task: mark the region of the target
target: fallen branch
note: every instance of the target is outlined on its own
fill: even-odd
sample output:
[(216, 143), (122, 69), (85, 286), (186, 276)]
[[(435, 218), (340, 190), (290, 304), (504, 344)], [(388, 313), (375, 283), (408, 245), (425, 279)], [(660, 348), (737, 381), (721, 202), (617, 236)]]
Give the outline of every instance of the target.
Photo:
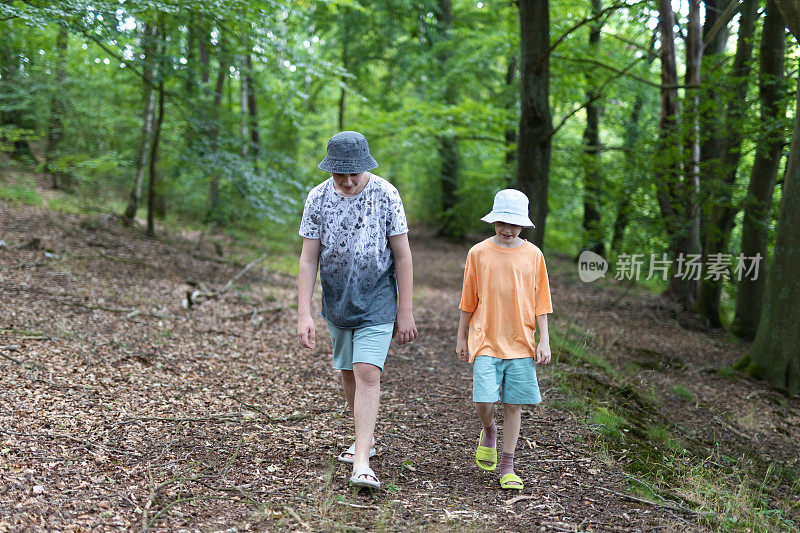
[(0, 428), (0, 433), (15, 436), (30, 437), (60, 438), (75, 442), (79, 444), (92, 446), (114, 453), (119, 453), (137, 456), (141, 456), (141, 454), (137, 452), (111, 447), (89, 441), (88, 439), (81, 439), (63, 434), (37, 433), (27, 433), (13, 432), (1, 429)]
[(201, 290), (187, 291), (186, 296), (182, 303), (183, 307), (188, 309), (194, 305), (203, 302), (201, 300), (217, 298), (225, 293), (232, 288), (235, 283), (256, 265), (266, 259), (266, 255), (262, 254), (259, 258), (250, 262), (235, 275), (218, 291), (205, 291)]
[(281, 311), (285, 309), (285, 306), (281, 305), (278, 305), (270, 307), (262, 308), (257, 308), (253, 310), (237, 313), (232, 314), (221, 317), (224, 320), (229, 320), (241, 318), (248, 316), (253, 316), (264, 313), (272, 313)]

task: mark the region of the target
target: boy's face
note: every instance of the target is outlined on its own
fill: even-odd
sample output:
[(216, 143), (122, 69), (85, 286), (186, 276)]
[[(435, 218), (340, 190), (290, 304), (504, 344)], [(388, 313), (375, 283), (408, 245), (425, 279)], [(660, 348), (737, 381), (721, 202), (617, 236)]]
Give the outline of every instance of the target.
[(351, 174), (337, 174), (333, 173), (332, 176), (334, 180), (337, 192), (344, 196), (351, 196), (357, 194), (360, 190), (364, 176), (365, 176), (366, 172)]
[(496, 235), (500, 243), (505, 245), (509, 245), (515, 242), (522, 230), (522, 226), (511, 224), (504, 222), (496, 221), (498, 222), (494, 222)]

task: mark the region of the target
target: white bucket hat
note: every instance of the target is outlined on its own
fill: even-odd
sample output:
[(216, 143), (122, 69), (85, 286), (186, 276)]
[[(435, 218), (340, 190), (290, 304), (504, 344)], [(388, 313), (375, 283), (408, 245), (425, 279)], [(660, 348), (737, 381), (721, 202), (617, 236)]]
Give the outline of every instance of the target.
[(529, 202), (527, 196), (519, 190), (513, 189), (505, 189), (500, 191), (495, 195), (493, 207), (491, 212), (480, 219), (488, 223), (498, 222), (498, 221), (520, 226), (535, 227), (529, 217), (528, 210)]

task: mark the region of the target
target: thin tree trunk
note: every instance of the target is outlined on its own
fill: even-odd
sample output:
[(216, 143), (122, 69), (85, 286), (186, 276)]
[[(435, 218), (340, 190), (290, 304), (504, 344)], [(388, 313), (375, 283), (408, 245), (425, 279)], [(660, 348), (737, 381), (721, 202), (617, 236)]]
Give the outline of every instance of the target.
[[(700, 19), (700, 0), (688, 0), (689, 11), (687, 29), (686, 52), (686, 68), (685, 81), (687, 86), (686, 93), (687, 104), (684, 110), (684, 122), (688, 131), (686, 155), (689, 159), (685, 162), (686, 190), (689, 222), (688, 227), (688, 249), (695, 253), (700, 253), (702, 249), (700, 230), (701, 226), (700, 181), (701, 138), (700, 129), (700, 91), (703, 49)], [(696, 282), (691, 288), (692, 293), (696, 294), (699, 288)]]
[(198, 36), (198, 47), (201, 71), (201, 82), (204, 84), (208, 83), (210, 79), (210, 59), (209, 48), (211, 44), (209, 32), (204, 19), (201, 15), (196, 27), (195, 27), (199, 34)]
[[(709, 193), (710, 213), (709, 222), (705, 236), (704, 263), (708, 264), (710, 258), (717, 257), (726, 252), (729, 238), (738, 208), (732, 204), (732, 190), (735, 184), (741, 154), (744, 116), (746, 108), (746, 98), (758, 6), (758, 0), (744, 0), (742, 4), (742, 13), (739, 23), (739, 32), (731, 77), (730, 95), (725, 110), (723, 135), (720, 140), (721, 156), (720, 166), (721, 180), (715, 176), (705, 182)], [(723, 280), (705, 279), (700, 284), (695, 310), (707, 319), (710, 325), (717, 327), (722, 326), (719, 306)]]
[[(516, 127), (505, 129), (505, 144), (506, 148), (505, 157), (505, 164), (511, 173), (516, 159), (516, 150), (517, 134)], [(516, 94), (511, 92), (510, 87), (516, 83), (516, 73), (518, 66), (517, 54), (512, 54), (509, 60), (505, 79), (509, 94)], [(515, 96), (510, 96), (508, 105), (509, 109), (515, 109), (516, 100)]]
[(518, 150), (517, 185), (529, 198), (535, 226), (531, 241), (542, 249), (544, 245), (545, 222), (548, 211), (548, 194), (552, 128), (552, 122), (549, 104), (549, 51), (550, 43), (549, 0), (519, 0), (518, 4), (520, 24), (521, 46), (520, 59), (521, 71), (520, 96), (520, 116)]
[[(797, 326), (797, 304), (800, 299), (800, 278), (797, 274), (797, 266), (800, 262), (800, 81), (799, 79), (793, 135), (785, 173), (773, 257), (767, 280), (759, 324), (756, 335), (748, 355), (740, 364), (752, 375), (766, 378), (771, 384), (792, 394), (800, 394), (800, 330)], [(800, 37), (800, 23), (795, 29), (789, 28)], [(785, 15), (791, 11), (781, 11)]]
[[(346, 15), (346, 10), (344, 10), (342, 16), (342, 29), (341, 58), (342, 67), (346, 73), (349, 67), (349, 55), (348, 51), (349, 37), (349, 26)], [(345, 127), (345, 115), (347, 102), (346, 99), (347, 76), (343, 73), (340, 80), (340, 96), (338, 104), (338, 127), (339, 131), (344, 131)]]
[(252, 56), (248, 50), (246, 57), (246, 72), (245, 76), (247, 81), (247, 107), (249, 115), (250, 147), (253, 160), (257, 160), (259, 156), (260, 146), (260, 133), (258, 120), (257, 105), (254, 83)]
[(55, 85), (56, 89), (51, 99), (50, 114), (47, 131), (47, 142), (44, 156), (45, 160), (44, 168), (51, 176), (53, 189), (58, 189), (64, 177), (63, 173), (52, 168), (52, 162), (59, 144), (64, 136), (63, 117), (65, 110), (63, 94), (66, 77), (66, 71), (65, 66), (69, 35), (66, 26), (61, 25), (56, 40), (56, 46), (57, 54), (55, 70)]
[(158, 109), (153, 138), (151, 145), (149, 167), (148, 202), (147, 228), (146, 233), (150, 236), (155, 236), (154, 222), (156, 207), (157, 175), (156, 168), (158, 159), (161, 128), (164, 116), (164, 82), (163, 78), (159, 81), (158, 94)]
[[(440, 162), (440, 178), (441, 204), (443, 223), (439, 234), (444, 237), (455, 239), (463, 237), (463, 225), (459, 224), (454, 220), (453, 211), (456, 205), (460, 167), (458, 144), (455, 138), (451, 135), (438, 135), (437, 140), (437, 146)], [(447, 73), (450, 67), (451, 54), (447, 52), (438, 52), (437, 59), (441, 75), (445, 80), (443, 99), (445, 105), (452, 106), (456, 104), (457, 98), (457, 90)], [(439, 7), (437, 39), (442, 42), (449, 40), (453, 21), (452, 6), (451, 0), (439, 0)]]
[(143, 117), (140, 144), (138, 149), (134, 172), (134, 183), (129, 197), (129, 201), (123, 216), (123, 222), (127, 225), (131, 225), (137, 213), (140, 202), (144, 175), (147, 166), (147, 160), (150, 150), (153, 128), (156, 103), (156, 91), (153, 84), (157, 74), (158, 62), (156, 58), (158, 53), (156, 41), (157, 43), (158, 26), (145, 24), (143, 35), (143, 49), (145, 56), (144, 62), (145, 98), (145, 106)]
[[(209, 134), (209, 144), (212, 156), (218, 150), (218, 140), (221, 120), (220, 111), (222, 100), (225, 80), (229, 77), (229, 67), (225, 59), (221, 56), (212, 107), (211, 128)], [(207, 219), (218, 224), (219, 192), (219, 172), (215, 169), (211, 167), (210, 172), (208, 204), (209, 205)]]
[(783, 130), (786, 113), (783, 96), (785, 47), (785, 23), (774, 1), (767, 0), (759, 55), (760, 76), (761, 123), (765, 140), (756, 143), (756, 152), (745, 202), (742, 229), (741, 254), (748, 258), (761, 257), (761, 273), (755, 280), (745, 276), (739, 281), (733, 330), (740, 337), (752, 339), (755, 335), (760, 317), (763, 293), (765, 288), (766, 272), (764, 267), (767, 257), (768, 231), (773, 193), (785, 139)]
[[(600, 173), (601, 163), (599, 124), (601, 108), (598, 100), (600, 96), (599, 91), (595, 84), (594, 77), (591, 72), (586, 75), (587, 88), (586, 93), (587, 100), (586, 113), (587, 121), (583, 136), (584, 165), (583, 218), (583, 249), (602, 255), (604, 251), (601, 222), (601, 211), (602, 177)], [(600, 20), (600, 13), (602, 9), (602, 0), (592, 0), (592, 15), (597, 20), (591, 25), (589, 35), (589, 51), (594, 56), (598, 56), (600, 45), (602, 26)]]
[(245, 72), (247, 68), (247, 63), (244, 54), (240, 60), (240, 109), (241, 131), (242, 144), (241, 147), (241, 154), (243, 158), (248, 158), (249, 150), (250, 135), (249, 131), (248, 86), (248, 80)]

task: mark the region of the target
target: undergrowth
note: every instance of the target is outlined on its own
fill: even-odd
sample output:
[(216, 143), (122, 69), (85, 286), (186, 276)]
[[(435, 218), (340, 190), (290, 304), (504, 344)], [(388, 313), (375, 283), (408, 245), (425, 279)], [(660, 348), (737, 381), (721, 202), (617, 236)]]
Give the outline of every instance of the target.
[[(554, 386), (566, 396), (554, 406), (576, 412), (597, 435), (598, 454), (612, 466), (621, 467), (630, 480), (630, 492), (688, 516), (694, 515), (703, 525), (717, 531), (800, 531), (792, 517), (800, 508), (800, 477), (795, 469), (767, 459), (752, 445), (733, 452), (717, 443), (688, 438), (686, 429), (670, 423), (658, 396), (654, 391), (646, 390), (624, 370), (591, 349), (588, 335), (568, 326), (564, 332), (550, 331), (554, 357), (561, 363), (554, 371)], [(696, 402), (688, 388), (679, 385), (670, 391), (685, 402)], [(788, 491), (794, 498), (781, 498), (778, 488), (784, 494)]]

